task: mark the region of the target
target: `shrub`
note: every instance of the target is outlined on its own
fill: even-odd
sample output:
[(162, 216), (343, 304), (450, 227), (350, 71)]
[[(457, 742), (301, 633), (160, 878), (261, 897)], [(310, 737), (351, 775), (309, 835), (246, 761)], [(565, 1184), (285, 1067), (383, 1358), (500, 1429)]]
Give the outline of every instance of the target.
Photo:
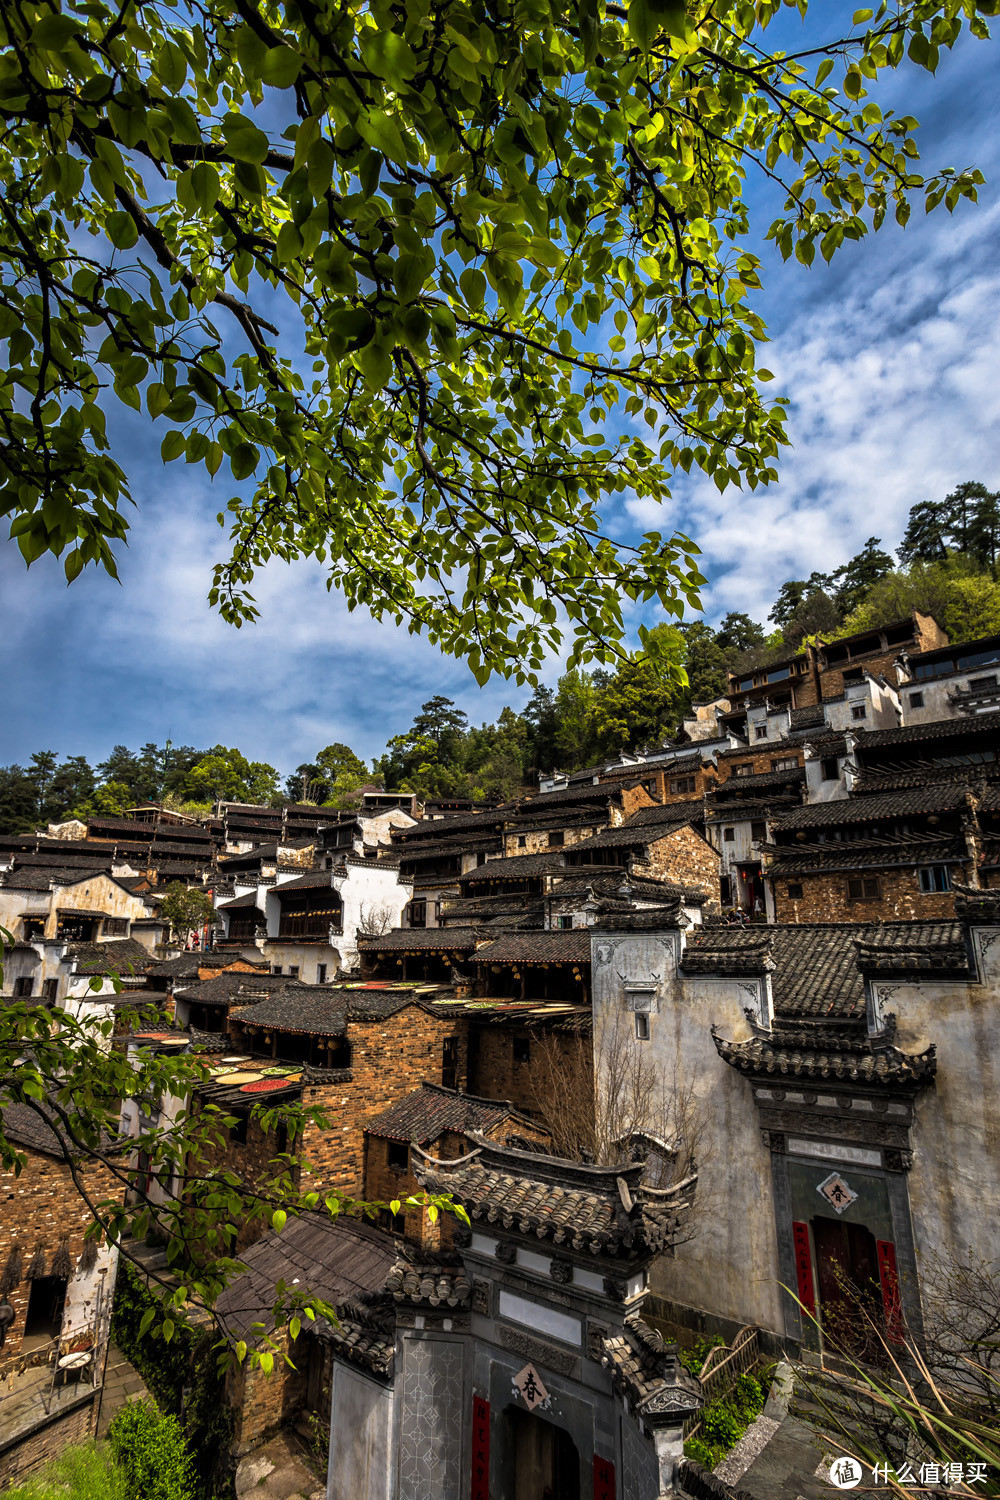
[(711, 1402), (704, 1408), (699, 1434), (689, 1439), (684, 1446), (685, 1455), (709, 1469), (715, 1468), (761, 1413), (767, 1396), (761, 1383), (753, 1374), (745, 1373), (740, 1375), (728, 1395)]
[(161, 1413), (151, 1401), (134, 1401), (126, 1404), (116, 1415), (109, 1428), (108, 1437), (113, 1454), (125, 1477), (130, 1500), (193, 1500), (192, 1464), (180, 1425), (174, 1417)]
[(4, 1500), (132, 1500), (123, 1475), (112, 1460), (107, 1444), (89, 1442), (67, 1449), (36, 1473), (4, 1494)]
[(721, 1336), (717, 1335), (712, 1337), (703, 1336), (691, 1348), (678, 1348), (678, 1358), (683, 1367), (693, 1374), (698, 1375), (709, 1353), (712, 1348), (724, 1345), (725, 1341)]

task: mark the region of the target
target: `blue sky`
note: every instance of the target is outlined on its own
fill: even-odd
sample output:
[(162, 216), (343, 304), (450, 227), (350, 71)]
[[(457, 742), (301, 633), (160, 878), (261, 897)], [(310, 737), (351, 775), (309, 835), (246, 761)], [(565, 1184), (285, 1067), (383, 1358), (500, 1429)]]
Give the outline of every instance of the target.
[[(935, 81), (908, 67), (892, 82), (893, 102), (920, 117), (925, 164), (980, 167), (988, 178), (978, 206), (925, 216), (917, 208), (905, 232), (893, 226), (809, 270), (768, 257), (761, 306), (774, 340), (762, 358), (792, 402), (788, 426), (794, 445), (780, 460), (780, 482), (762, 494), (725, 493), (693, 476), (662, 511), (634, 501), (619, 529), (682, 526), (703, 548), (705, 618), (712, 621), (733, 607), (763, 620), (781, 580), (838, 565), (874, 534), (895, 546), (911, 504), (942, 495), (965, 478), (1000, 485), (996, 435), (1000, 428), (999, 142), (993, 124), (996, 83), (995, 44), (966, 44), (944, 60)], [(499, 680), (480, 691), (465, 667), (397, 628), (347, 611), (317, 564), (271, 565), (257, 582), (261, 621), (238, 632), (224, 625), (205, 603), (211, 569), (225, 546), (214, 516), (230, 492), (183, 466), (162, 467), (147, 434), (132, 429), (124, 453), (138, 507), (128, 548), (120, 558), (121, 586), (89, 570), (67, 589), (59, 564), (45, 558), (27, 571), (12, 544), (0, 543), (0, 628), (5, 647), (4, 711), (0, 717), (0, 762), (23, 761), (37, 748), (101, 759), (115, 743), (229, 744), (286, 772), (332, 740), (346, 741), (368, 759), (381, 753), (388, 736), (406, 728), (424, 700), (436, 692), (452, 696), (476, 723), (494, 718), (504, 703), (521, 706), (528, 694)], [(760, 233), (772, 215), (761, 202)]]

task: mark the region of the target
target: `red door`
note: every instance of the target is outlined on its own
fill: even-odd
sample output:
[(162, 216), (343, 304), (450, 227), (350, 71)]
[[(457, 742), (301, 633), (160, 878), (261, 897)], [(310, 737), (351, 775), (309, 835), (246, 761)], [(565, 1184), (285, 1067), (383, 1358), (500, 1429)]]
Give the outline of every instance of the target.
[(835, 1353), (838, 1348), (849, 1354), (878, 1362), (886, 1357), (882, 1339), (885, 1329), (876, 1241), (866, 1227), (817, 1216), (812, 1222), (820, 1303), (820, 1318), (825, 1341)]

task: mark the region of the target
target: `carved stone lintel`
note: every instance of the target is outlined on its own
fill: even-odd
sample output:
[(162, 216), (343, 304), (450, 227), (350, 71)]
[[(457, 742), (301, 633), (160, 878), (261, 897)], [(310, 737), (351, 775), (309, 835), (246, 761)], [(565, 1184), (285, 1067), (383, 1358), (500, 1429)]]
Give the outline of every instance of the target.
[(784, 1133), (763, 1130), (761, 1134), (764, 1145), (775, 1153), (784, 1154), (786, 1150), (786, 1138)]
[(551, 1260), (550, 1267), (550, 1274), (555, 1283), (568, 1284), (573, 1280), (573, 1264), (570, 1260), (556, 1257)]
[(761, 1129), (777, 1130), (796, 1135), (826, 1135), (832, 1140), (875, 1146), (907, 1148), (909, 1144), (909, 1119), (892, 1122), (861, 1112), (840, 1112), (810, 1111), (796, 1107), (773, 1108), (762, 1104), (760, 1111)]
[(884, 1163), (887, 1170), (897, 1172), (909, 1171), (913, 1167), (914, 1157), (910, 1150), (898, 1150), (892, 1149), (884, 1151)]
[(805, 1090), (803, 1093), (803, 1101), (805, 1105), (815, 1105), (817, 1101), (818, 1095), (816, 1091), (812, 1090)]
[(627, 1295), (627, 1283), (622, 1279), (608, 1277), (603, 1280), (603, 1288), (606, 1296), (611, 1300), (617, 1302), (624, 1302)]
[(481, 1279), (474, 1279), (473, 1284), (471, 1302), (472, 1311), (485, 1316), (490, 1314), (490, 1283)]
[(876, 1099), (871, 1101), (871, 1108), (874, 1113), (881, 1114), (886, 1114), (888, 1107), (888, 1101), (881, 1099)]
[(786, 1098), (786, 1091), (783, 1089), (775, 1089), (771, 1091), (771, 1099), (776, 1102), (783, 1102)]
[(837, 1095), (837, 1105), (839, 1109), (846, 1111), (852, 1110), (853, 1101), (850, 1095)]
[(496, 1257), (501, 1263), (508, 1264), (513, 1264), (516, 1260), (517, 1249), (514, 1242), (501, 1240), (497, 1243), (496, 1252)]
[(579, 1356), (556, 1349), (552, 1346), (517, 1330), (502, 1325), (498, 1331), (498, 1341), (503, 1348), (524, 1358), (534, 1364), (564, 1375), (571, 1374)]

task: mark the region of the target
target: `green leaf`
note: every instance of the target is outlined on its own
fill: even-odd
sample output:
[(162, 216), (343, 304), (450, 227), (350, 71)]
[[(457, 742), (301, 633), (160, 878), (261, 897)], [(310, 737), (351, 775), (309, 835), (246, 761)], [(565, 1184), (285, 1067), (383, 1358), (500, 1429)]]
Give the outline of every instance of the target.
[(227, 114), (223, 122), (223, 130), (227, 147), (235, 160), (252, 165), (258, 165), (264, 162), (270, 150), (267, 136), (242, 115)]
[(303, 58), (286, 46), (268, 49), (260, 64), (260, 77), (265, 84), (282, 89), (286, 89), (292, 86), (298, 78), (303, 66)]
[(33, 27), (30, 39), (33, 45), (48, 51), (61, 51), (77, 34), (81, 28), (80, 20), (62, 13), (45, 14)]
[(185, 433), (175, 429), (167, 434), (161, 444), (161, 457), (164, 462), (169, 462), (181, 456), (186, 451), (186, 442)]
[(408, 154), (399, 128), (393, 119), (382, 110), (370, 109), (358, 117), (356, 124), (358, 132), (367, 143), (401, 166), (405, 166), (408, 161)]
[(242, 441), (236, 447), (230, 457), (231, 468), (234, 479), (238, 481), (248, 477), (255, 471), (260, 458), (260, 453), (256, 446)]
[(123, 209), (109, 213), (105, 222), (106, 233), (112, 244), (119, 249), (130, 249), (137, 243), (139, 236), (139, 231), (131, 215)]
[(278, 1209), (272, 1215), (271, 1221), (272, 1227), (276, 1233), (280, 1233), (284, 1226), (287, 1220), (287, 1214), (284, 1210)]

